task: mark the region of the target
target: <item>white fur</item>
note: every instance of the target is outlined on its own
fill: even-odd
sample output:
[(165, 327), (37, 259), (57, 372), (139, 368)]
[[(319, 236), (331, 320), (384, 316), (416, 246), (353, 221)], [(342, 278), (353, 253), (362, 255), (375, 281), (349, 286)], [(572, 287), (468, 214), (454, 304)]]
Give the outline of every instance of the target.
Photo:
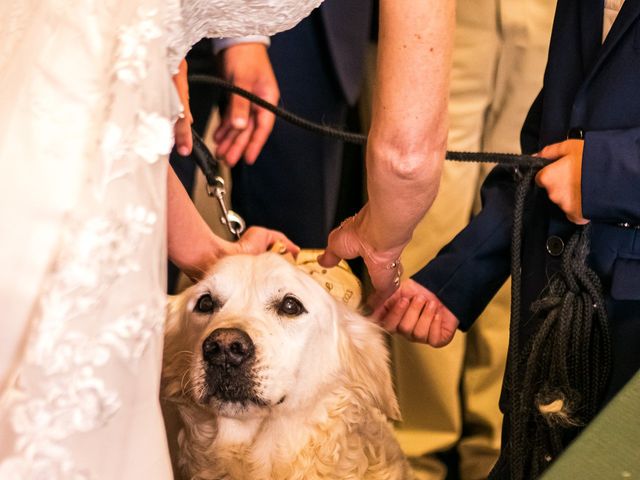
[[(326, 291), (306, 274), (275, 254), (264, 254), (259, 256), (235, 256), (222, 260), (208, 277), (170, 302), (166, 339), (162, 395), (178, 409), (183, 427), (178, 440), (177, 462), (184, 476), (193, 479), (262, 480), (326, 479), (406, 479), (409, 475), (409, 468), (393, 435), (389, 421), (400, 417), (388, 367), (388, 355), (382, 330), (368, 320), (335, 301)], [(202, 342), (216, 328), (240, 328), (250, 336), (256, 348), (255, 372), (258, 379), (257, 393), (265, 405), (231, 405), (202, 399), (205, 388)], [(292, 294), (302, 302), (308, 312), (296, 317), (279, 315), (274, 305), (287, 294)], [(207, 291), (220, 300), (221, 308), (209, 316), (192, 311), (198, 298)]]

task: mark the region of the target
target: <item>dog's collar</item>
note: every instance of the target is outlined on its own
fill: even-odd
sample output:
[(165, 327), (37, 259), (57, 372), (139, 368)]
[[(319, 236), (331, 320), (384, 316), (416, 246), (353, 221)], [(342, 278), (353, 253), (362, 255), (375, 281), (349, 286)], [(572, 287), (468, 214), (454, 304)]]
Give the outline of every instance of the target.
[(271, 250), (278, 253), (294, 265), (307, 273), (318, 283), (334, 297), (355, 311), (361, 306), (362, 298), (362, 286), (359, 280), (353, 273), (346, 261), (342, 260), (336, 267), (330, 268), (326, 268), (322, 266), (317, 262), (317, 258), (323, 251), (319, 249), (302, 249), (295, 258), (283, 248), (276, 244)]

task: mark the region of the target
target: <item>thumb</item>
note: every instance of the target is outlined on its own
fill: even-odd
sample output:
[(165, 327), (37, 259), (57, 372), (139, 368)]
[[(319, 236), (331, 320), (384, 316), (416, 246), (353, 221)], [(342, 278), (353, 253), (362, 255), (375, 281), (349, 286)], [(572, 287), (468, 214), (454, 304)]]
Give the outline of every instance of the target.
[(189, 123), (186, 118), (182, 118), (177, 121), (174, 127), (175, 142), (175, 146), (178, 153), (182, 156), (187, 156), (191, 153), (193, 144), (193, 140), (191, 128)]
[(329, 245), (324, 252), (324, 253), (318, 256), (317, 260), (320, 265), (326, 268), (330, 268), (336, 266), (340, 262), (341, 258), (337, 254), (332, 251)]

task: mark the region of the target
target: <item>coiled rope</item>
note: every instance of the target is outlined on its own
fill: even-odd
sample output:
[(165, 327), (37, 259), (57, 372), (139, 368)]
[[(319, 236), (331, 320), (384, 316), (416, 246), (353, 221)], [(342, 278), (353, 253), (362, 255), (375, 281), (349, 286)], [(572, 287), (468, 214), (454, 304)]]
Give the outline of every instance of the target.
[[(508, 368), (505, 379), (510, 401), (510, 416), (509, 469), (512, 480), (535, 479), (562, 450), (564, 443), (594, 417), (603, 399), (611, 367), (611, 342), (603, 292), (598, 275), (586, 264), (590, 246), (590, 226), (578, 227), (568, 242), (561, 259), (561, 271), (550, 281), (541, 298), (532, 305), (533, 312), (540, 325), (533, 337), (524, 343), (524, 352), (520, 352), (521, 301), (522, 281), (521, 273), (525, 202), (537, 171), (551, 162), (536, 156), (499, 153), (446, 151), (446, 159), (451, 161), (485, 163), (493, 163), (513, 167), (516, 175), (520, 176), (516, 191), (511, 247), (512, 304), (511, 311)], [(219, 78), (207, 75), (190, 75), (189, 82), (208, 84), (245, 98), (288, 122), (301, 128), (345, 142), (362, 145), (367, 141), (366, 135), (344, 131), (330, 126), (317, 124), (270, 103), (250, 92)], [(193, 141), (204, 144), (198, 136)]]

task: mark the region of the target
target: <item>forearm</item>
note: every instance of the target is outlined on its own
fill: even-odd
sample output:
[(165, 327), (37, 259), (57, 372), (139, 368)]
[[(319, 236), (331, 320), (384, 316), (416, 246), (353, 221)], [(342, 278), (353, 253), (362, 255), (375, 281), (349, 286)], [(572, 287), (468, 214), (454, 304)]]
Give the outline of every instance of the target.
[(368, 225), (364, 225), (365, 236), (374, 250), (387, 250), (404, 246), (410, 240), (412, 231), (431, 205), (436, 195), (446, 148), (447, 124), (447, 107), (454, 15), (454, 0), (419, 2), (408, 0), (382, 0), (380, 4), (381, 12), (378, 64), (367, 156), (369, 206), (368, 211)]
[(168, 255), (172, 262), (192, 278), (197, 278), (203, 273), (219, 258), (224, 255), (228, 243), (214, 234), (199, 213), (172, 168), (169, 168), (167, 178), (167, 205)]

